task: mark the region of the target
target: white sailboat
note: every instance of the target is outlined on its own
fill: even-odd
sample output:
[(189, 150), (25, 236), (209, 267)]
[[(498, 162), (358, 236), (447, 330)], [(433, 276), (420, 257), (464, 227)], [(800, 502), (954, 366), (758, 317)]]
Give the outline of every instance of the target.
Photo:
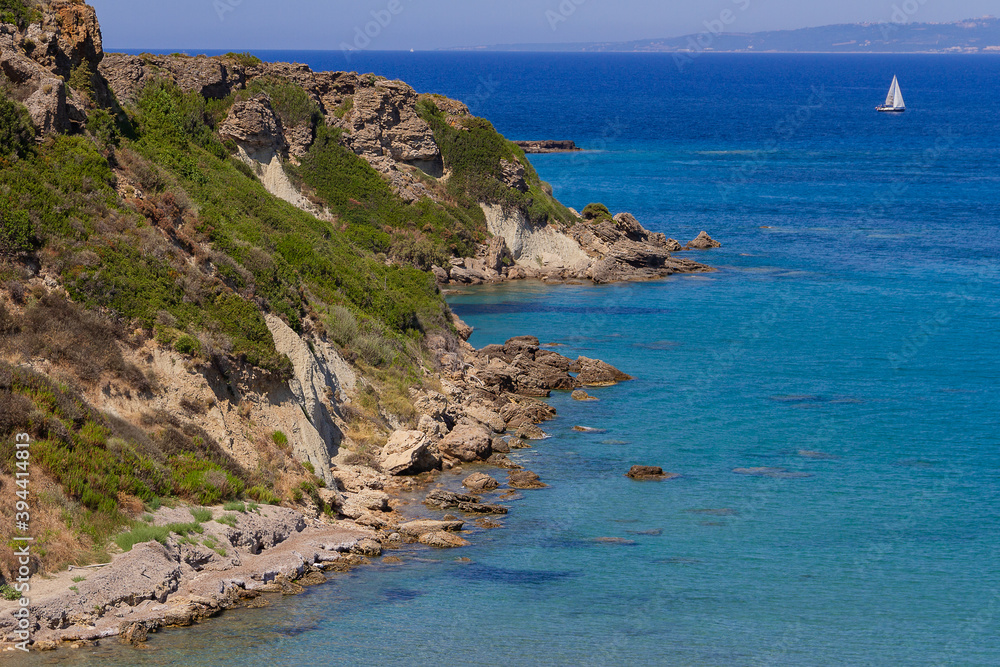
[(905, 106), (900, 88), (896, 76), (894, 75), (888, 94), (885, 101), (884, 105), (879, 106), (875, 109), (880, 112), (905, 112)]

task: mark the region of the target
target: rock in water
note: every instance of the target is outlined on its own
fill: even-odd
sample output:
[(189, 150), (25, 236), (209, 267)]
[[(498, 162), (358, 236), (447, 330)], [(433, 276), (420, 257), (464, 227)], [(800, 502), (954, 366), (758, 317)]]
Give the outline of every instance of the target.
[(596, 401), (599, 400), (589, 395), (586, 391), (582, 390), (576, 390), (572, 392), (571, 399), (579, 401)]
[(579, 370), (576, 381), (579, 386), (609, 386), (619, 382), (632, 380), (633, 378), (605, 362), (580, 356), (575, 364)]
[(426, 545), (437, 548), (454, 548), (468, 546), (470, 543), (463, 538), (455, 534), (443, 531), (433, 531), (420, 535), (419, 542)]
[(462, 503), (474, 503), (479, 501), (478, 497), (470, 495), (456, 493), (443, 489), (434, 489), (428, 493), (424, 501), (425, 504), (442, 509), (457, 507)]
[(463, 480), (462, 485), (474, 492), (490, 491), (499, 487), (499, 481), (484, 473), (475, 473)]
[(721, 244), (713, 239), (703, 230), (698, 236), (698, 237), (690, 242), (687, 247), (691, 249), (712, 249), (721, 247)]
[(508, 483), (512, 488), (519, 489), (537, 489), (546, 488), (548, 485), (542, 482), (537, 474), (531, 471), (525, 470), (515, 470), (508, 473)]
[(680, 476), (675, 473), (665, 473), (662, 468), (655, 466), (651, 466), (633, 465), (626, 476), (633, 479), (642, 480), (658, 480), (671, 479)]
[(403, 524), (399, 526), (399, 532), (407, 535), (418, 536), (431, 532), (445, 531), (450, 532), (456, 532), (461, 530), (465, 523), (460, 520), (415, 520)]

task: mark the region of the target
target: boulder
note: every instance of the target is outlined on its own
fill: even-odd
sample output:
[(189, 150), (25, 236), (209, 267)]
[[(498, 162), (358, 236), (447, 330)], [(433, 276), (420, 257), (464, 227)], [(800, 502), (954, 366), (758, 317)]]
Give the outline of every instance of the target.
[(548, 485), (541, 482), (539, 477), (536, 473), (526, 470), (513, 470), (508, 473), (508, 485), (515, 489), (537, 489), (546, 488)]
[(688, 243), (687, 247), (691, 249), (712, 249), (721, 247), (721, 244), (713, 239), (704, 231), (702, 231), (697, 238)]
[(523, 467), (515, 463), (508, 458), (507, 454), (503, 453), (495, 452), (487, 459), (486, 463), (493, 466), (504, 469), (519, 469)]
[(390, 475), (400, 475), (410, 472), (420, 472), (435, 467), (432, 454), (428, 451), (429, 439), (423, 431), (413, 431), (397, 430), (390, 437), (387, 443), (383, 448), (380, 457), (380, 464), (383, 471)]
[(571, 399), (579, 401), (596, 401), (599, 400), (589, 395), (586, 391), (582, 390), (576, 390), (572, 392)]
[(670, 479), (680, 476), (674, 473), (666, 473), (659, 467), (651, 466), (633, 465), (626, 476), (633, 479), (642, 480), (661, 480)]
[(465, 462), (471, 462), (488, 458), (491, 452), (490, 434), (487, 428), (477, 422), (463, 421), (455, 426), (451, 433), (444, 437), (439, 444), (439, 451), (443, 457)]
[(490, 491), (499, 487), (499, 481), (484, 473), (478, 472), (469, 476), (463, 480), (462, 485), (472, 491), (477, 492)]
[(419, 535), (419, 542), (428, 546), (436, 548), (455, 548), (468, 546), (470, 543), (463, 538), (452, 533), (441, 531), (434, 531)]
[[(515, 439), (520, 440), (541, 440), (546, 438), (548, 436), (536, 425), (530, 423), (519, 428), (515, 434)], [(517, 448), (514, 441), (510, 441), (511, 448)]]
[(581, 356), (576, 363), (579, 370), (575, 380), (579, 386), (608, 386), (623, 381), (633, 380), (632, 377), (602, 361)]
[(678, 252), (684, 249), (683, 248), (682, 244), (678, 241), (669, 237), (666, 242), (666, 249), (671, 252)]
[(437, 283), (442, 284), (446, 284), (449, 280), (449, 275), (448, 271), (441, 267), (434, 264), (431, 268), (432, 273), (435, 277)]

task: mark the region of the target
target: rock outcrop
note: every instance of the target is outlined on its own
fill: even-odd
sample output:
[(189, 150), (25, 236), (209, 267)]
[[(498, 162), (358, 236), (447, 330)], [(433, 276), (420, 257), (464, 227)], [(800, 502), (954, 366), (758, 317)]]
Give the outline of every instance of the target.
[(37, 20), (22, 28), (11, 24), (0, 24), (0, 72), (11, 84), (13, 97), (26, 106), (34, 124), (43, 135), (82, 129), (86, 121), (87, 101), (80, 92), (72, 90), (65, 82), (77, 71), (93, 85), (92, 77), (103, 57), (102, 38), (95, 11), (85, 3), (66, 0), (46, 0), (37, 4)]
[[(633, 379), (607, 363), (581, 356), (575, 361), (550, 350), (541, 350), (537, 337), (523, 336), (510, 339), (503, 345), (489, 345), (476, 352), (471, 361), (476, 378), (485, 387), (500, 391), (508, 391), (526, 396), (547, 397), (554, 390), (572, 390), (587, 386), (606, 386)], [(578, 373), (575, 377), (570, 373)]]
[(687, 245), (687, 248), (692, 249), (701, 249), (701, 250), (718, 248), (721, 247), (721, 243), (713, 239), (703, 230), (698, 236)]

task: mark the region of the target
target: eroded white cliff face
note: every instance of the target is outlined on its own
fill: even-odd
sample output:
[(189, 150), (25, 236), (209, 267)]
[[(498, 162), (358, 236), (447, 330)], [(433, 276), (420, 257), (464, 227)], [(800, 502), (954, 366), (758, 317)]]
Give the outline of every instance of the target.
[(485, 215), (489, 232), (495, 237), (503, 237), (517, 264), (528, 267), (563, 268), (583, 272), (590, 264), (592, 259), (574, 239), (548, 225), (533, 227), (521, 210), (505, 211), (500, 205), (480, 204)]

